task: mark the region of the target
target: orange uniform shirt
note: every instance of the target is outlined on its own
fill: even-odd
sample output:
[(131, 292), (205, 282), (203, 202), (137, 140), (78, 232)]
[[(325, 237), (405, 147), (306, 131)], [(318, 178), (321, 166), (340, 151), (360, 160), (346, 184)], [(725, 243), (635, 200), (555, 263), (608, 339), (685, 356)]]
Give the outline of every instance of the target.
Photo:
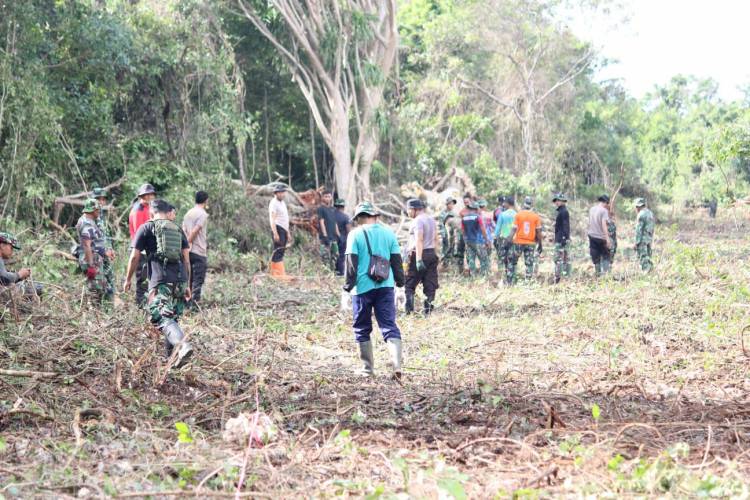
[(526, 245), (536, 243), (536, 237), (537, 231), (541, 229), (542, 225), (541, 219), (539, 215), (529, 210), (521, 210), (515, 215), (513, 226), (517, 229), (512, 243)]

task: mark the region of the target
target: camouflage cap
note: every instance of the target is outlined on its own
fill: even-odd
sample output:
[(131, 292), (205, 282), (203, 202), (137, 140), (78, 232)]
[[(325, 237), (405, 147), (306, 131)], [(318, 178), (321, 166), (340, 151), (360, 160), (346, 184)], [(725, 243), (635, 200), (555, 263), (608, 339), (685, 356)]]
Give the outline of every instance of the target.
[(457, 202), (457, 200), (456, 199), (452, 197), (448, 197), (445, 202), (447, 204), (456, 204)]
[(97, 187), (93, 189), (91, 194), (92, 198), (102, 198), (102, 197), (106, 198), (108, 197), (108, 193), (107, 189), (98, 187)]
[(481, 199), (477, 201), (477, 204), (479, 208), (485, 208), (488, 204), (486, 200), (485, 199)]
[(96, 211), (101, 209), (101, 206), (97, 200), (92, 198), (93, 199), (87, 199), (84, 204), (83, 211), (83, 213), (92, 213)]
[(20, 249), (21, 248), (17, 240), (11, 233), (5, 232), (0, 232), (0, 243), (5, 243), (11, 245), (15, 249)]
[(557, 201), (567, 202), (568, 200), (566, 195), (562, 193), (556, 193), (553, 197), (552, 201), (554, 202)]
[(355, 218), (363, 214), (374, 216), (379, 216), (380, 212), (369, 202), (363, 202), (358, 204), (354, 212), (354, 216)]
[(533, 204), (533, 201), (531, 197), (530, 196), (526, 196), (523, 203), (523, 207), (526, 208), (531, 208)]
[(470, 209), (479, 209), (479, 205), (476, 201), (472, 201), (468, 203), (467, 207)]
[(646, 206), (646, 200), (643, 198), (637, 198), (634, 202), (635, 207), (642, 207)]
[(336, 207), (345, 207), (345, 200), (341, 199), (336, 199), (333, 204), (335, 208)]

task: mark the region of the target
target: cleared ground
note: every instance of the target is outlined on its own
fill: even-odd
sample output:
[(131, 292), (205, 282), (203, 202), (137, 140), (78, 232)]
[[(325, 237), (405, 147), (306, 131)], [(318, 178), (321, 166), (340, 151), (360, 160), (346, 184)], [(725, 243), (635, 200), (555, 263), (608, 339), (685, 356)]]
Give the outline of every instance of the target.
[[(203, 313), (187, 315), (183, 322), (199, 352), (189, 370), (165, 373), (160, 339), (144, 328), (139, 314), (128, 303), (113, 314), (98, 313), (81, 306), (81, 275), (72, 276), (65, 288), (50, 287), (49, 309), (35, 308), (31, 316), (6, 310), (0, 329), (0, 368), (60, 374), (0, 377), (0, 494), (9, 497), (119, 496), (136, 497), (234, 496), (240, 484), (240, 496), (281, 498), (351, 496), (474, 498), (558, 496), (749, 496), (750, 488), (750, 379), (741, 334), (749, 315), (747, 214), (737, 212), (713, 222), (700, 216), (658, 226), (655, 274), (641, 276), (629, 249), (631, 232), (622, 224), (619, 253), (611, 279), (594, 280), (581, 240), (575, 251), (575, 276), (557, 287), (546, 283), (552, 270), (548, 255), (541, 265), (542, 279), (508, 289), (489, 281), (443, 276), (438, 312), (429, 318), (400, 317), (404, 338), (406, 372), (402, 385), (389, 379), (384, 344), (377, 341), (377, 378), (368, 381), (355, 377), (356, 355), (348, 315), (339, 311), (339, 283), (331, 276), (312, 276), (313, 263), (293, 254), (288, 264), (295, 273), (308, 274), (289, 285), (278, 284), (255, 272), (258, 260), (248, 257), (210, 276)], [(272, 417), (279, 433), (263, 447), (223, 442), (221, 433), (228, 418), (258, 410)], [(66, 269), (59, 263), (46, 265), (45, 273), (65, 275)], [(36, 247), (49, 260), (54, 242), (46, 241)]]

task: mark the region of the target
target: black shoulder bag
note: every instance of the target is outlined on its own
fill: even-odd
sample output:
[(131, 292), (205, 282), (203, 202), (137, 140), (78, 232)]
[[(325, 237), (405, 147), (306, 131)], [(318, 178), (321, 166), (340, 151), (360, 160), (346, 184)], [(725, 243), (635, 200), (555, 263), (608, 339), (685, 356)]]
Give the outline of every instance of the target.
[(368, 276), (375, 282), (380, 283), (387, 280), (390, 276), (391, 269), (389, 260), (374, 254), (372, 252), (368, 236), (366, 230), (363, 230), (364, 236), (366, 241), (368, 252), (370, 259), (368, 270)]

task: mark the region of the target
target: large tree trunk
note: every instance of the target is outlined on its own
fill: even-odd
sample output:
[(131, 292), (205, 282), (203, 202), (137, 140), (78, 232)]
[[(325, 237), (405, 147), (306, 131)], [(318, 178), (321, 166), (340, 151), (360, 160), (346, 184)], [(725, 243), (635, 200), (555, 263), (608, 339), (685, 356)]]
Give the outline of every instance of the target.
[(351, 145), (349, 133), (349, 118), (346, 109), (342, 107), (332, 114), (330, 132), (330, 141), (326, 141), (329, 148), (334, 159), (334, 174), (337, 192), (339, 197), (344, 199), (348, 208), (353, 206), (357, 203), (356, 190), (354, 188), (355, 174), (351, 156)]

